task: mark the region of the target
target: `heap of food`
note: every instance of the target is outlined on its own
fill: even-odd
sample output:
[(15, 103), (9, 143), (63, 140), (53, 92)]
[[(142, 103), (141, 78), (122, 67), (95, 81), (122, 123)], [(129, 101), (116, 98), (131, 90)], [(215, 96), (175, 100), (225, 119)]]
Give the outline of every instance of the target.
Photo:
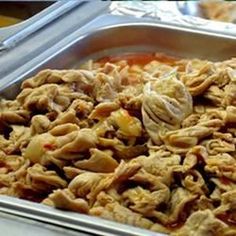
[(200, 6), (206, 18), (213, 20), (227, 22), (236, 23), (236, 5), (234, 1), (229, 1), (229, 2), (222, 0), (202, 0), (204, 1), (200, 1)]
[(23, 20), (17, 19), (19, 18), (10, 17), (2, 15), (0, 15), (0, 27), (4, 27), (13, 25), (18, 23), (22, 21)]
[(213, 62), (195, 59), (188, 60), (172, 58), (156, 54), (105, 58), (97, 62), (89, 61), (81, 69), (65, 70), (44, 70), (22, 83), (22, 90), (15, 100), (0, 100), (0, 193), (45, 204), (59, 208), (87, 214), (177, 236), (206, 235), (236, 235), (234, 227), (236, 223), (236, 155), (235, 149), (236, 137), (236, 59), (219, 62)]

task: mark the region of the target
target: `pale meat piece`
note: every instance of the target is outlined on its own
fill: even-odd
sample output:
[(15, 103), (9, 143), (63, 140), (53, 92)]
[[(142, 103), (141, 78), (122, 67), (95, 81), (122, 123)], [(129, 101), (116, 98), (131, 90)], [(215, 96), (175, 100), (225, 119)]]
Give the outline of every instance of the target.
[(64, 166), (63, 169), (65, 175), (68, 180), (72, 180), (74, 178), (79, 174), (86, 172), (75, 167), (69, 166)]
[(113, 172), (118, 165), (118, 163), (112, 156), (112, 155), (111, 151), (101, 151), (95, 148), (91, 148), (90, 151), (91, 156), (90, 157), (88, 160), (80, 160), (73, 164), (77, 167), (81, 169), (87, 170), (89, 171), (106, 173)]
[(113, 101), (116, 97), (118, 93), (121, 89), (121, 78), (119, 77), (115, 77), (108, 74), (102, 73), (104, 72), (99, 72), (100, 73), (97, 73), (94, 82), (95, 80), (95, 83), (93, 91), (93, 96), (97, 102), (106, 102)]
[(142, 110), (143, 122), (146, 129), (153, 142), (156, 144), (161, 144), (160, 136), (164, 134), (170, 130), (175, 130), (179, 128), (181, 123), (192, 111), (192, 100), (191, 96), (182, 82), (176, 79), (174, 74), (161, 78), (152, 83), (150, 82), (147, 83), (144, 88), (144, 94), (142, 106)]
[(61, 124), (54, 127), (50, 130), (49, 129), (49, 133), (53, 135), (54, 136), (58, 137), (60, 136), (64, 136), (80, 129), (78, 125), (71, 123), (63, 123), (65, 124)]
[(142, 132), (142, 125), (140, 120), (135, 117), (130, 115), (127, 110), (123, 109), (118, 109), (120, 110), (114, 111), (112, 112), (109, 118), (108, 118), (111, 123), (118, 127), (118, 132), (124, 136), (129, 137), (136, 137), (141, 136)]
[(226, 192), (230, 192), (235, 189), (236, 189), (236, 183), (231, 180), (227, 178), (218, 178), (214, 177), (216, 178), (211, 178), (211, 182), (213, 182), (216, 186), (215, 190), (216, 189), (220, 190), (221, 195), (222, 194)]
[(7, 148), (12, 145), (13, 145), (11, 141), (5, 138), (4, 135), (0, 135), (0, 151), (4, 153), (5, 154), (7, 154), (8, 153)]
[(89, 129), (84, 128), (70, 133), (65, 136), (61, 136), (57, 138), (57, 147), (60, 147), (50, 153), (56, 158), (69, 160), (77, 157), (79, 153), (87, 151), (91, 148), (92, 148), (96, 147), (97, 139), (96, 133)]
[(179, 221), (177, 220), (185, 221), (188, 216), (191, 213), (187, 211), (188, 205), (192, 203), (196, 200), (198, 194), (194, 194), (183, 188), (179, 187), (179, 188), (173, 190), (172, 193), (168, 206), (167, 211), (164, 213), (156, 211), (154, 215), (152, 216), (155, 217), (159, 221), (165, 225), (166, 224), (170, 225), (175, 223)]
[(213, 173), (217, 176), (219, 177), (223, 177), (223, 176), (233, 181), (236, 181), (236, 162), (235, 158), (227, 153), (220, 153), (218, 154), (213, 156), (209, 156), (206, 161), (205, 171), (208, 172)]
[(51, 163), (62, 165), (64, 160), (82, 159), (80, 154), (96, 146), (97, 138), (94, 132), (89, 129), (80, 129), (82, 130), (73, 131), (61, 136), (53, 136), (52, 134), (46, 133), (34, 136), (28, 145), (24, 153), (24, 156), (29, 159), (34, 163), (39, 163), (43, 165), (47, 165)]
[(123, 90), (123, 91), (118, 94), (118, 100), (122, 107), (126, 108), (124, 109), (135, 110), (140, 110), (142, 105), (143, 91), (143, 84), (138, 84), (134, 86), (126, 86)]
[(32, 189), (43, 192), (45, 191), (49, 191), (53, 189), (61, 188), (65, 188), (67, 186), (67, 182), (65, 180), (58, 176), (56, 172), (47, 170), (46, 168), (41, 165), (37, 163), (31, 167), (27, 168), (26, 183), (32, 187)]
[(17, 197), (21, 197), (23, 198), (25, 196), (23, 192), (21, 186), (19, 189), (18, 184), (22, 182), (22, 186), (27, 173), (27, 169), (28, 169), (30, 165), (30, 161), (20, 156), (14, 155), (8, 155), (4, 157), (4, 155), (2, 155), (1, 162), (0, 162), (2, 167), (0, 173), (0, 189), (3, 188), (3, 190), (2, 194), (4, 194)]
[(42, 203), (62, 209), (67, 210), (69, 210), (81, 213), (88, 213), (89, 207), (88, 208), (88, 204), (84, 199), (78, 198), (76, 198), (72, 192), (70, 190), (66, 189), (60, 190), (62, 189), (57, 189), (59, 190), (55, 190), (52, 194), (49, 195), (48, 199), (45, 199)]
[(30, 118), (30, 113), (26, 110), (20, 109), (22, 110), (16, 110), (14, 111), (8, 110), (0, 112), (0, 122), (4, 122), (10, 124), (24, 124), (28, 122)]
[(218, 87), (219, 86), (213, 85), (212, 84), (204, 94), (204, 98), (208, 99), (211, 102), (218, 107), (223, 106), (221, 105), (225, 103), (224, 99), (226, 95), (226, 92)]
[(107, 57), (95, 62), (90, 61), (82, 69), (62, 70), (46, 70), (23, 82), (21, 92), (15, 100), (0, 99), (0, 193), (36, 202), (41, 202), (48, 205), (66, 210), (93, 215), (158, 232), (169, 233), (173, 235), (207, 236), (214, 235), (235, 236), (236, 208), (235, 198), (236, 180), (236, 127), (235, 85), (236, 77), (236, 58), (221, 62), (213, 62), (196, 59), (179, 59), (157, 54), (142, 54), (141, 56), (133, 55), (125, 57)]
[(69, 105), (68, 111), (75, 111), (75, 113), (79, 120), (83, 119), (87, 119), (92, 111), (93, 111), (94, 107), (94, 105), (92, 101), (88, 101), (83, 99), (76, 98), (78, 99), (73, 100), (73, 101), (70, 106)]
[(122, 194), (122, 197), (124, 201), (124, 203), (128, 205), (130, 209), (131, 209), (135, 212), (141, 213), (143, 216), (148, 217), (155, 217), (155, 212), (160, 206), (162, 204), (168, 203), (168, 202), (170, 195), (168, 187), (163, 185), (159, 186), (159, 190), (150, 191), (141, 187), (137, 187), (126, 191)]
[[(226, 192), (221, 195), (221, 204), (218, 208), (214, 209), (214, 214), (220, 218), (223, 217), (223, 219), (227, 221), (228, 222), (234, 222), (236, 219), (236, 189), (232, 189), (234, 190), (228, 191)], [(224, 217), (225, 215), (225, 219)]]
[(5, 150), (8, 154), (15, 153), (19, 153), (19, 151), (22, 151), (28, 144), (30, 142), (31, 136), (30, 128), (22, 126), (16, 125), (12, 125), (11, 128), (12, 128), (12, 132), (9, 135), (9, 141), (11, 141), (11, 143)]
[(86, 195), (90, 193), (93, 188), (95, 188), (95, 187), (103, 177), (102, 175), (96, 173), (90, 172), (79, 173), (75, 178), (73, 178), (69, 184), (68, 189), (76, 195), (74, 196), (81, 197), (86, 197)]
[(33, 88), (38, 87), (44, 84), (49, 83), (58, 83), (62, 82), (62, 78), (61, 78), (65, 73), (66, 72), (65, 70), (63, 74), (63, 71), (55, 70), (54, 71), (47, 69), (49, 70), (44, 70), (39, 72), (38, 74), (33, 77), (28, 79), (22, 83), (22, 88)]
[(7, 155), (3, 152), (0, 152), (0, 166), (1, 166), (0, 168), (2, 168), (6, 169), (6, 172), (13, 171), (15, 171), (20, 168), (23, 163), (25, 162), (25, 160), (22, 156), (14, 155)]
[(71, 83), (74, 82), (78, 84), (82, 87), (88, 90), (90, 90), (92, 85), (93, 85), (94, 77), (93, 72), (86, 70), (49, 70), (49, 69), (40, 72), (36, 75), (33, 77), (26, 80), (22, 83), (22, 89), (29, 88), (36, 88), (42, 86), (40, 85), (49, 84), (62, 84), (63, 82), (67, 83)]
[(206, 18), (213, 20), (225, 22), (235, 23), (236, 17), (235, 18), (236, 10), (236, 6), (234, 2), (228, 2), (220, 0), (204, 0), (200, 2), (200, 6)]
[(225, 235), (224, 233), (227, 229), (228, 226), (224, 223), (216, 218), (210, 210), (206, 210), (202, 211), (198, 211), (192, 214), (187, 220), (185, 224), (180, 230), (175, 233), (174, 233), (170, 235), (177, 236), (220, 236)]
[(205, 181), (200, 172), (196, 170), (192, 170), (187, 173), (182, 181), (182, 186), (190, 192), (194, 194), (199, 194), (203, 196), (208, 193), (208, 189), (205, 183)]
[(205, 163), (208, 157), (208, 153), (205, 147), (203, 146), (197, 145), (192, 148), (187, 152), (183, 162), (183, 164), (182, 166), (178, 166), (180, 167), (182, 172), (187, 172), (192, 169), (194, 169), (195, 166), (200, 163)]
[(101, 120), (110, 116), (111, 112), (118, 110), (120, 107), (118, 103), (114, 102), (102, 102), (104, 103), (99, 103), (94, 109), (89, 116), (90, 119), (94, 119)]
[(27, 123), (30, 119), (30, 112), (22, 108), (21, 104), (17, 101), (16, 100), (12, 101), (4, 100), (6, 99), (1, 99), (0, 102), (0, 127), (2, 126), (2, 122), (4, 124), (20, 124), (22, 125)]
[(126, 146), (122, 144), (119, 144), (114, 147), (115, 151), (114, 149), (115, 156), (119, 158), (120, 159), (124, 159), (128, 160), (139, 156), (145, 154), (147, 151), (148, 150), (146, 145), (145, 144), (141, 145), (137, 145), (133, 146), (132, 145)]
[(225, 122), (230, 124), (231, 123), (236, 123), (236, 107), (232, 106), (227, 106), (226, 111), (226, 113)]
[(59, 89), (58, 85), (54, 84), (46, 84), (34, 89), (28, 88), (24, 89), (17, 97), (18, 102), (20, 102), (25, 109), (32, 110), (46, 111), (46, 110), (50, 111), (55, 110), (57, 111), (61, 109), (59, 107), (55, 102), (56, 97), (59, 93)]
[(188, 127), (195, 126), (198, 122), (200, 118), (200, 114), (194, 113), (190, 115), (183, 120), (182, 125), (181, 123), (182, 128), (186, 128)]
[[(215, 107), (205, 107), (204, 113), (200, 115), (200, 117), (198, 121), (198, 125), (199, 124), (203, 123), (208, 126), (210, 125), (213, 126), (218, 126), (218, 128), (219, 128), (225, 125), (226, 121), (226, 117), (227, 115), (225, 110), (221, 108), (215, 109)], [(218, 123), (218, 124), (216, 123), (217, 121)], [(212, 123), (213, 121), (214, 123)], [(215, 125), (213, 124), (215, 123)]]
[(44, 133), (47, 132), (50, 126), (50, 121), (46, 116), (42, 115), (36, 115), (32, 117), (31, 122), (31, 132), (33, 135), (38, 134)]
[(89, 202), (94, 202), (97, 196), (101, 191), (108, 190), (114, 187), (114, 186), (118, 186), (126, 181), (138, 172), (138, 171), (141, 167), (139, 164), (135, 163), (126, 163), (123, 161), (121, 161), (119, 165), (112, 174), (108, 174), (101, 179), (97, 185), (93, 185), (95, 186), (91, 189), (90, 195), (89, 193), (88, 198), (91, 201)]
[(142, 167), (146, 172), (159, 177), (161, 178), (162, 182), (168, 185), (171, 183), (174, 170), (179, 166), (181, 159), (179, 155), (171, 155), (167, 157), (162, 158), (160, 153), (159, 152), (155, 152), (148, 156), (140, 156), (130, 162), (132, 162), (137, 163), (142, 166)]
[(197, 124), (197, 125), (173, 131), (169, 131), (165, 133), (167, 134), (161, 136), (161, 138), (165, 144), (168, 150), (169, 150), (175, 153), (184, 153), (188, 152), (191, 148), (198, 144), (202, 139), (210, 136), (213, 132), (218, 130), (222, 125), (223, 127), (223, 123), (220, 119), (216, 119), (214, 120), (208, 121)]
[(223, 101), (222, 101), (225, 106), (234, 106), (235, 108), (236, 104), (236, 81), (232, 81), (224, 87), (224, 91), (225, 97), (224, 95)]
[(52, 121), (49, 127), (51, 129), (58, 126), (59, 125), (64, 125), (68, 123), (73, 124), (77, 124), (77, 125), (79, 124), (79, 120), (76, 115), (76, 111), (74, 110), (69, 110), (68, 108), (68, 110), (59, 114), (54, 121)]
[(48, 133), (44, 133), (46, 134), (35, 135), (29, 143), (25, 151), (23, 156), (27, 159), (28, 159), (33, 163), (38, 163), (44, 166), (49, 164), (51, 159), (49, 155), (47, 155), (48, 148), (50, 149), (55, 147), (56, 143), (56, 138)]
[(197, 96), (201, 95), (208, 90), (208, 89), (214, 82), (218, 76), (214, 64), (210, 62), (204, 61), (190, 61), (186, 69), (186, 73), (182, 75), (180, 79), (187, 88), (191, 95), (193, 96)]
[(108, 203), (105, 207), (100, 206), (91, 208), (88, 213), (94, 216), (98, 216), (106, 219), (116, 221), (122, 223), (128, 224), (148, 229), (153, 225), (153, 222), (145, 218), (140, 214), (134, 212), (116, 202), (112, 203)]
[(171, 68), (173, 67), (164, 63), (159, 62), (159, 61), (154, 60), (152, 61), (146, 65), (145, 65), (143, 69), (143, 70), (148, 73), (143, 75), (150, 75), (154, 77), (158, 78), (166, 74), (167, 73), (171, 72), (173, 68)]
[(206, 147), (209, 154), (212, 155), (216, 155), (219, 153), (228, 153), (233, 152), (235, 151), (235, 147), (236, 139), (229, 133), (222, 133), (217, 132), (213, 133), (213, 138), (211, 139), (205, 140), (200, 144)]

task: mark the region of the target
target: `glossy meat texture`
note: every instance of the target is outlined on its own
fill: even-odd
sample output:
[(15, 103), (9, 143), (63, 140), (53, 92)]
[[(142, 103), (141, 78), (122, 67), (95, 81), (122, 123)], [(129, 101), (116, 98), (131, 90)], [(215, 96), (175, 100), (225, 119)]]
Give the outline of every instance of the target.
[(212, 62), (195, 59), (190, 60), (174, 58), (159, 54), (143, 54), (104, 58), (96, 62), (90, 61), (79, 69), (67, 70), (45, 70), (22, 82), (22, 90), (15, 100), (0, 100), (0, 193), (45, 204), (62, 209), (78, 212), (177, 236), (236, 235), (235, 227), (236, 223), (236, 153), (235, 149), (236, 137), (236, 59), (219, 62)]

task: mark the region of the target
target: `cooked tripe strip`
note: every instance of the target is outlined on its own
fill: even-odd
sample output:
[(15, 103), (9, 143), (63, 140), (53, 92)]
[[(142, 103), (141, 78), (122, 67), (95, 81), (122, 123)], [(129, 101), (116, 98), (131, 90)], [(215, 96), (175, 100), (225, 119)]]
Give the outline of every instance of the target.
[(144, 89), (144, 93), (142, 106), (142, 110), (143, 122), (145, 127), (153, 142), (157, 144), (161, 144), (160, 136), (164, 134), (170, 130), (175, 130), (179, 128), (181, 123), (192, 111), (192, 98), (188, 91), (183, 83), (176, 78), (175, 72), (172, 72), (171, 74), (165, 77), (160, 78), (153, 82), (149, 82), (145, 85)]
[(236, 86), (236, 58), (221, 62), (213, 62), (197, 59), (173, 59), (161, 54), (141, 55), (128, 56), (102, 59), (96, 62), (90, 61), (82, 69), (70, 70), (46, 70), (23, 82), (22, 90), (15, 100), (0, 99), (0, 194), (12, 196), (45, 204), (62, 209), (104, 218), (158, 232), (181, 236), (216, 236), (235, 236), (236, 216)]

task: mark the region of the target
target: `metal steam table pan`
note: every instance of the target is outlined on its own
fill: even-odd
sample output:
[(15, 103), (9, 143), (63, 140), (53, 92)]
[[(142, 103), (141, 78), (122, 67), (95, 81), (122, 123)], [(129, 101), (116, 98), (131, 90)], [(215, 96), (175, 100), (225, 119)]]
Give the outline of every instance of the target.
[[(66, 45), (55, 52), (50, 54), (54, 50), (50, 49), (47, 53), (48, 56), (42, 59), (40, 63), (34, 63), (34, 59), (32, 59), (31, 69), (27, 69), (27, 64), (22, 70), (22, 74), (16, 77), (11, 77), (3, 78), (0, 82), (0, 96), (10, 99), (15, 97), (19, 91), (20, 85), (23, 80), (46, 68), (57, 69), (62, 69), (77, 68), (80, 64), (89, 59), (96, 59), (103, 56), (133, 52), (160, 52), (179, 57), (188, 58), (199, 58), (213, 60), (215, 61), (228, 59), (236, 55), (236, 37), (230, 36), (226, 36), (214, 33), (207, 33), (203, 31), (193, 29), (167, 25), (160, 23), (140, 22), (130, 17), (126, 22), (108, 25), (94, 29), (84, 35), (80, 36), (76, 32), (68, 36)], [(101, 235), (138, 235), (142, 236), (149, 235), (162, 235), (157, 233), (109, 221), (86, 215), (58, 210), (36, 203), (4, 196), (0, 196), (0, 211), (38, 220), (42, 222), (58, 225), (62, 225), (68, 228)]]
[[(41, 28), (67, 12), (76, 6), (82, 3), (82, 0), (74, 1), (52, 1), (0, 1), (0, 24), (0, 43), (0, 51), (8, 49), (15, 46), (18, 42), (26, 38), (31, 34), (35, 32)], [(5, 22), (10, 20), (12, 23)]]

